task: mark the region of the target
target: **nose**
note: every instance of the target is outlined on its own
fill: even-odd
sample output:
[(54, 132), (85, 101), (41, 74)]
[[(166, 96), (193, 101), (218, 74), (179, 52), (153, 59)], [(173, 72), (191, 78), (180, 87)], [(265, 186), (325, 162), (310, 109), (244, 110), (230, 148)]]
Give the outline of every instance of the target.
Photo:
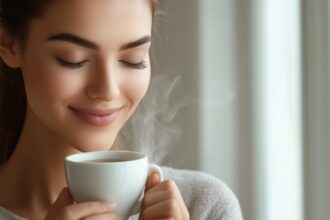
[(106, 70), (99, 70), (98, 73), (92, 74), (91, 81), (88, 86), (86, 90), (87, 96), (93, 99), (96, 99), (104, 101), (111, 101), (118, 97), (120, 94), (120, 87), (115, 73), (109, 69), (104, 69)]

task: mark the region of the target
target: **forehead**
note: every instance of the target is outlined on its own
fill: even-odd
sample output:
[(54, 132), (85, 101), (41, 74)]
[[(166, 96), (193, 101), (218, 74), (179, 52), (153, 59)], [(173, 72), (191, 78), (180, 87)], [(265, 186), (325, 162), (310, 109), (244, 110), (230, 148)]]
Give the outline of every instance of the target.
[(109, 43), (118, 44), (131, 41), (146, 35), (151, 35), (152, 16), (150, 0), (55, 0), (47, 7), (46, 7), (42, 16), (32, 21), (29, 27), (30, 37), (44, 39), (51, 35), (63, 32), (69, 32), (77, 34), (85, 38), (93, 40), (101, 45), (106, 42)]

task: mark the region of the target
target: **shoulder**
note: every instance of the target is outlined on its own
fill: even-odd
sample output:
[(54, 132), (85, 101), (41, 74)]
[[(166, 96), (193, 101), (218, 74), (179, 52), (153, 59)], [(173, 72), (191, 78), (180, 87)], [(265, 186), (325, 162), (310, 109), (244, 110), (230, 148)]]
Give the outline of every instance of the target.
[(217, 178), (204, 172), (188, 170), (176, 169), (162, 166), (162, 171), (163, 169), (165, 179), (170, 179), (174, 181), (178, 187), (189, 211), (192, 219), (204, 219), (235, 220), (239, 220), (243, 219), (242, 216), (240, 206), (237, 198), (230, 188), (223, 182)]

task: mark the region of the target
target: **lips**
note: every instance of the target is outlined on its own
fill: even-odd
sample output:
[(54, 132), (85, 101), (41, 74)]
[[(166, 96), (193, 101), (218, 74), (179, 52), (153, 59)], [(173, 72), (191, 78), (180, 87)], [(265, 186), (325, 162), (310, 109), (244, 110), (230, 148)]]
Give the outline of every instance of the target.
[(122, 108), (101, 109), (88, 109), (73, 107), (70, 106), (69, 109), (77, 116), (86, 123), (90, 125), (99, 127), (104, 126), (106, 126), (110, 124), (115, 120), (119, 113)]

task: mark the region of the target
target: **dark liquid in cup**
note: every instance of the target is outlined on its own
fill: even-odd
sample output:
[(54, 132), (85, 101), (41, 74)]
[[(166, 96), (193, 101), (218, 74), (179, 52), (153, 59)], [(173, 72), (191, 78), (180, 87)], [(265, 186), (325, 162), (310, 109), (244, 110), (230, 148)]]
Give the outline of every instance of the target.
[(101, 163), (114, 162), (122, 162), (127, 160), (121, 159), (117, 159), (107, 158), (105, 159), (101, 159), (87, 160), (83, 162), (97, 162)]

